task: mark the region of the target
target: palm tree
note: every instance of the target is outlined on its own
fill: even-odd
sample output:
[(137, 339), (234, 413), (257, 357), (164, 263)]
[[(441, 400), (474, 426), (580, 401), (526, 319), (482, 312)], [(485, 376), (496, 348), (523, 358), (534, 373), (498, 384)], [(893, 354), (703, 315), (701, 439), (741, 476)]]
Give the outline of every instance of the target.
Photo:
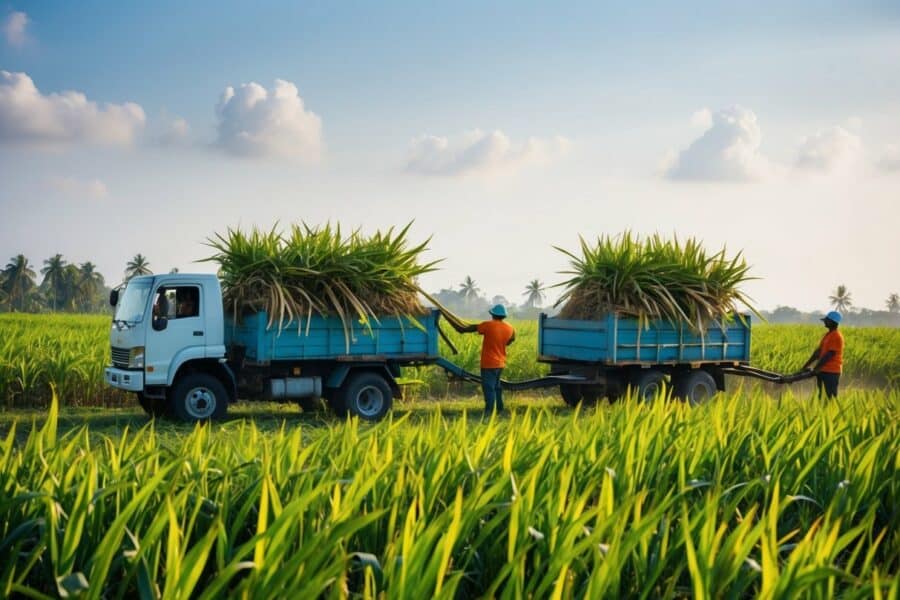
[(829, 300), (836, 310), (843, 312), (851, 308), (852, 304), (852, 299), (851, 294), (848, 290), (845, 285), (838, 285), (833, 295), (829, 296)]
[(889, 312), (894, 313), (900, 312), (900, 297), (897, 293), (893, 293), (888, 296), (886, 302), (886, 306)]
[(44, 277), (41, 284), (47, 291), (47, 295), (52, 297), (52, 310), (56, 312), (57, 303), (59, 298), (64, 295), (64, 290), (66, 263), (63, 259), (61, 254), (58, 253), (51, 258), (44, 260), (44, 266), (41, 270), (41, 273)]
[(468, 304), (477, 297), (480, 290), (477, 286), (476, 282), (469, 276), (466, 276), (465, 280), (460, 285), (460, 292)]
[(147, 275), (152, 274), (149, 263), (146, 257), (139, 253), (134, 258), (126, 264), (126, 281), (136, 276)]
[(544, 294), (545, 286), (537, 279), (530, 282), (526, 287), (523, 295), (527, 297), (525, 305), (532, 308), (541, 304), (544, 299)]
[(11, 258), (2, 273), (2, 280), (0, 284), (5, 294), (6, 299), (13, 310), (23, 310), (28, 294), (35, 285), (34, 280), (36, 274), (29, 264), (27, 259), (24, 255), (20, 254)]
[(75, 286), (75, 296), (80, 306), (81, 310), (87, 312), (93, 303), (99, 289), (103, 288), (104, 282), (104, 277), (96, 270), (96, 266), (91, 262), (85, 262), (79, 267), (78, 271), (77, 282)]

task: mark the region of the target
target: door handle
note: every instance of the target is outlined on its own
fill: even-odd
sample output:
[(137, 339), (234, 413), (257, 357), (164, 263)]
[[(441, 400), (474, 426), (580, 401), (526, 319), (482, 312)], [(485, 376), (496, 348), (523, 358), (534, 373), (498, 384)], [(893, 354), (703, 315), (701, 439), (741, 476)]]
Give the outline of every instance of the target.
[(193, 336), (203, 336), (203, 331), (193, 331)]

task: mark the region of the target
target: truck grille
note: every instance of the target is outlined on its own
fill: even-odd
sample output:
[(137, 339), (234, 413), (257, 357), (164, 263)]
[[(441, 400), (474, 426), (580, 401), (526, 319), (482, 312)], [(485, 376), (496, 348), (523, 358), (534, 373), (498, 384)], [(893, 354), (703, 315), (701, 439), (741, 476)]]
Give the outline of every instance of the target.
[(128, 368), (130, 349), (125, 348), (111, 347), (111, 356), (114, 366), (121, 368)]

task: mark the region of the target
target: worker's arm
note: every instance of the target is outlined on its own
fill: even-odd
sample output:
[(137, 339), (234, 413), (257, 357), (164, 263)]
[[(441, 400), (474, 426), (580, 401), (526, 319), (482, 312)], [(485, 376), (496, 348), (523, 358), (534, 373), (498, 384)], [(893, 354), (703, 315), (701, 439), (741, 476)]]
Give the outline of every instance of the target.
[(819, 357), (819, 350), (817, 347), (813, 352), (809, 359), (804, 364), (802, 368), (804, 370), (809, 368)]
[(506, 345), (508, 346), (514, 342), (516, 338), (515, 332), (514, 331), (512, 335), (510, 338), (507, 342)]
[(818, 372), (820, 368), (824, 366), (836, 353), (836, 352), (832, 350), (827, 352), (823, 355), (821, 357), (813, 368), (813, 371)]
[(458, 329), (457, 329), (459, 333), (474, 333), (478, 331), (478, 324), (470, 324)]

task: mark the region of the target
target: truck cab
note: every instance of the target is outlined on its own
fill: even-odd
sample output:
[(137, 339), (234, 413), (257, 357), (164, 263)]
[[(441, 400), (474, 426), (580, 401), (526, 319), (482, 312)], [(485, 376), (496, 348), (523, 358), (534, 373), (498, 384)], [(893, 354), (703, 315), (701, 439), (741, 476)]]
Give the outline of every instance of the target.
[(185, 420), (202, 420), (224, 417), (228, 402), (236, 400), (235, 378), (226, 361), (222, 296), (219, 281), (214, 274), (168, 274), (134, 277), (122, 288), (111, 292), (110, 302), (115, 308), (110, 334), (112, 364), (104, 370), (106, 382), (113, 387), (136, 393), (141, 406), (149, 413), (156, 416), (168, 413)]

